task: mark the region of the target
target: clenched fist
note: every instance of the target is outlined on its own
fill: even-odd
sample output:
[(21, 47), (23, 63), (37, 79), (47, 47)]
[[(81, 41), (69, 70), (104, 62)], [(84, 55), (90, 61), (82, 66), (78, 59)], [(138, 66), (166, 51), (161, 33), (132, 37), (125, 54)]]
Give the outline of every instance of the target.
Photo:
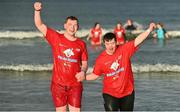
[(40, 2), (35, 2), (34, 5), (34, 9), (37, 11), (41, 11), (42, 7), (42, 3)]
[(153, 22), (149, 24), (149, 27), (150, 31), (153, 31), (156, 25), (155, 26), (155, 22), (154, 24)]

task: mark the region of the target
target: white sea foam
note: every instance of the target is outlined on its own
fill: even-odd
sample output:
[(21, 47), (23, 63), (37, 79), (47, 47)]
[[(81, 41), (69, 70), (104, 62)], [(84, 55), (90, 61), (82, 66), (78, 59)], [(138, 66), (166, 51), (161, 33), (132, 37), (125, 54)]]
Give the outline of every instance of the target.
[[(35, 31), (0, 31), (0, 38), (10, 39), (8, 38), (17, 39), (23, 39), (32, 38), (41, 37), (43, 36), (42, 33)], [(80, 29), (76, 34), (76, 36), (81, 38), (82, 37), (86, 37), (88, 36), (90, 31), (88, 30), (90, 29)], [(180, 37), (180, 31), (168, 31), (168, 33), (172, 38), (175, 37)], [(108, 33), (106, 32), (111, 32), (114, 30), (112, 29), (103, 29), (103, 34)], [(143, 32), (143, 30), (140, 30), (132, 32), (133, 34), (137, 34)], [(61, 33), (65, 32), (62, 30), (63, 31), (58, 31)]]
[[(151, 72), (180, 72), (180, 65), (176, 65), (164, 64), (158, 64), (152, 65), (148, 64), (144, 65), (139, 65), (133, 64), (135, 65), (132, 65), (133, 72), (136, 73)], [(30, 65), (20, 64), (18, 65), (0, 65), (0, 70), (13, 71), (51, 71), (52, 69), (52, 64), (36, 65)], [(94, 67), (89, 67), (88, 72), (88, 73), (92, 72), (93, 68)]]
[(141, 72), (139, 73), (144, 72), (180, 72), (180, 65), (176, 65), (164, 64), (157, 64), (153, 65), (148, 64), (144, 65), (133, 65), (132, 70), (133, 68), (133, 72), (138, 73), (136, 72)]
[(30, 65), (21, 64), (17, 65), (2, 65), (0, 66), (0, 70), (13, 71), (51, 71), (52, 69), (52, 64), (37, 65)]
[(42, 37), (43, 35), (41, 33), (33, 31), (0, 31), (0, 38), (7, 38), (20, 39), (33, 38), (38, 37)]

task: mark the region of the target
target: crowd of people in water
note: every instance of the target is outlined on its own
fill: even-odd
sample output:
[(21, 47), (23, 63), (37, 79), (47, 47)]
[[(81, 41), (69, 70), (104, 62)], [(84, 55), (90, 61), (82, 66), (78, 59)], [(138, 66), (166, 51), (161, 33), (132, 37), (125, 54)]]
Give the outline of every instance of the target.
[[(135, 23), (134, 23), (132, 19), (127, 19), (126, 23), (123, 25), (121, 21), (118, 22), (114, 28), (113, 32), (116, 36), (117, 41), (117, 45), (121, 45), (125, 43), (127, 41), (126, 36), (126, 34), (132, 34), (133, 31), (137, 31), (141, 29), (139, 25)], [(103, 31), (103, 29), (100, 23), (98, 22), (96, 22), (92, 28), (91, 27), (90, 32), (87, 38), (87, 40), (90, 40), (91, 45), (98, 45), (96, 46), (101, 45), (102, 41)], [(152, 37), (155, 39), (165, 39), (169, 38), (169, 36), (167, 32), (164, 27), (163, 23), (159, 23), (161, 22), (157, 23), (156, 22), (156, 27), (154, 31), (152, 33)]]

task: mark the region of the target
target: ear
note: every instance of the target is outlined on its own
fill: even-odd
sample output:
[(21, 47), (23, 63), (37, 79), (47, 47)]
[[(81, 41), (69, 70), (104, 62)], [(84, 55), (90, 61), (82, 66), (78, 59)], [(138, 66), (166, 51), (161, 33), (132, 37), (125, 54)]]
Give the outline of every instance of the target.
[(66, 29), (66, 23), (64, 23), (64, 29)]

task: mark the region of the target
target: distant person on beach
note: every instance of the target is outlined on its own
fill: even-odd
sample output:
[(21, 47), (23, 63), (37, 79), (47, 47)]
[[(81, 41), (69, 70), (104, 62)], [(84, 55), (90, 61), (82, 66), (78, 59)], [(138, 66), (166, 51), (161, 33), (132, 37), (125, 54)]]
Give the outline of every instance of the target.
[(157, 23), (156, 26), (155, 33), (154, 31), (153, 37), (159, 39), (164, 39), (169, 38), (169, 36), (167, 32), (163, 26), (163, 24), (161, 23)]
[(155, 25), (154, 23), (151, 23), (146, 31), (142, 33), (133, 40), (128, 42), (123, 45), (117, 47), (115, 34), (111, 33), (106, 33), (103, 38), (103, 40), (106, 49), (100, 54), (96, 60), (96, 62), (92, 73), (91, 73), (86, 76), (86, 80), (94, 80), (101, 76), (102, 75), (104, 76), (103, 81), (103, 95), (104, 103), (105, 101), (104, 107), (106, 111), (119, 111), (117, 110), (124, 111), (133, 111), (135, 95), (134, 84), (133, 74), (131, 66), (131, 60), (130, 60), (133, 55), (137, 50), (139, 45), (145, 40), (153, 29), (154, 29)]
[(101, 40), (102, 36), (102, 29), (100, 23), (96, 22), (94, 25), (94, 27), (90, 29), (90, 35), (88, 36), (88, 40), (91, 40), (91, 45), (101, 45), (102, 38)]
[(122, 23), (120, 22), (119, 21), (114, 29), (114, 34), (116, 35), (117, 45), (121, 45), (125, 43), (125, 29), (123, 27)]
[(68, 106), (70, 111), (80, 111), (81, 107), (81, 100), (83, 87), (82, 86), (82, 82), (80, 81), (84, 80), (87, 69), (88, 63), (87, 65), (88, 56), (85, 42), (84, 42), (75, 36), (79, 26), (77, 17), (71, 16), (67, 17), (64, 24), (65, 31), (64, 34), (61, 34), (52, 29), (44, 24), (41, 18), (42, 3), (40, 2), (35, 2), (34, 5), (34, 18), (35, 24), (38, 30), (43, 33), (43, 34), (50, 45), (52, 49), (53, 55), (54, 64), (53, 67), (53, 73), (51, 85), (51, 91), (54, 104), (56, 108), (56, 111), (66, 111), (67, 106)]
[(134, 24), (132, 19), (127, 19), (127, 21), (125, 25), (124, 24), (124, 28), (128, 31), (132, 31), (137, 30), (137, 26)]

